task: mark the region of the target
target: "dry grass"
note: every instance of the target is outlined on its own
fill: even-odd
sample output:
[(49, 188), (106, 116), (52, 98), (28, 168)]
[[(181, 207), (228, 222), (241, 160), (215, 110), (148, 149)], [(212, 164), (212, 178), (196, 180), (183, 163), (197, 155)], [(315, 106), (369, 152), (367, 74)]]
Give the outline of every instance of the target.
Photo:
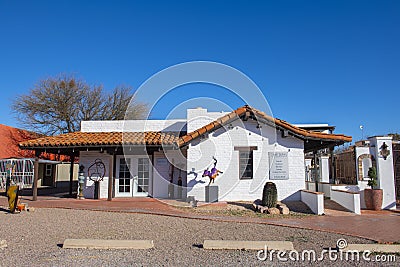
[(297, 201), (291, 202), (284, 202), (290, 208), (290, 214), (286, 215), (278, 214), (268, 214), (255, 212), (253, 208), (252, 202), (239, 201), (237, 202), (228, 202), (225, 204), (217, 203), (219, 204), (209, 204), (200, 206), (195, 208), (187, 207), (177, 207), (186, 212), (199, 214), (206, 215), (211, 215), (234, 216), (241, 217), (264, 218), (299, 218), (308, 217), (313, 215), (309, 208), (302, 203)]

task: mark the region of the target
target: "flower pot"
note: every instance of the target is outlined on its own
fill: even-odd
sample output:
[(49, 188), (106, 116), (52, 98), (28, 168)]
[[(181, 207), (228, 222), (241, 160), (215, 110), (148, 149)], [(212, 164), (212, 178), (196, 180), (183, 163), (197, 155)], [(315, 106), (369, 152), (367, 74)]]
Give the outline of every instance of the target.
[(382, 206), (383, 194), (383, 190), (381, 189), (365, 189), (364, 192), (364, 197), (366, 208), (370, 210), (381, 210)]

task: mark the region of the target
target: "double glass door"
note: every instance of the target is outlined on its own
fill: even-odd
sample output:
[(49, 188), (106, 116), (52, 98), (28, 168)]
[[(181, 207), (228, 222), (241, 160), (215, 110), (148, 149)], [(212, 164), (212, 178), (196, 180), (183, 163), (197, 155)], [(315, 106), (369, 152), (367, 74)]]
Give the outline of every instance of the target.
[(149, 189), (150, 175), (151, 175), (150, 168), (150, 162), (148, 156), (131, 156), (125, 157), (117, 158), (117, 167), (116, 188), (115, 193), (116, 197), (125, 197), (144, 196), (148, 196)]

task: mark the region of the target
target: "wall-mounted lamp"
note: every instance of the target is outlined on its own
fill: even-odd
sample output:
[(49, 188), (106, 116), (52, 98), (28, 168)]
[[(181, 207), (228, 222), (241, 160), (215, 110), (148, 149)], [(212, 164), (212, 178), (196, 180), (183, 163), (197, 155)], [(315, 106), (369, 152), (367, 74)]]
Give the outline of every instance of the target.
[(384, 159), (385, 161), (387, 158), (390, 154), (390, 150), (389, 150), (387, 145), (384, 141), (382, 145), (380, 148), (380, 154)]

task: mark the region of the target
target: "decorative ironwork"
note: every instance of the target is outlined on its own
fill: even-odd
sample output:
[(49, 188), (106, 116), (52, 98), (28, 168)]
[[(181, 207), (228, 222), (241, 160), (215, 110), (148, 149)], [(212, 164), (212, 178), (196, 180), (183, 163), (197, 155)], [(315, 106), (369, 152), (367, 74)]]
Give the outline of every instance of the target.
[(103, 180), (104, 176), (105, 176), (106, 170), (105, 164), (103, 163), (101, 159), (96, 159), (94, 163), (89, 166), (88, 171), (88, 175), (89, 179), (95, 182), (99, 182)]

